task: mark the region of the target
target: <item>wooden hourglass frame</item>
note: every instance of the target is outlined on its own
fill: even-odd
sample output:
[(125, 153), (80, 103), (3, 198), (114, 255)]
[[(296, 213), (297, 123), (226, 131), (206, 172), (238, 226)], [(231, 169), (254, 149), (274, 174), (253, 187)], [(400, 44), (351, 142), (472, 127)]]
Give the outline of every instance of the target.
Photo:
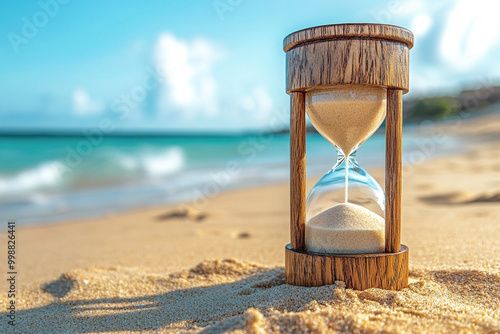
[[(284, 50), (286, 54), (286, 90), (291, 99), (290, 138), (290, 213), (291, 243), (285, 247), (286, 284), (303, 286), (317, 286), (333, 284), (337, 281), (344, 281), (348, 288), (362, 290), (375, 287), (392, 290), (400, 290), (408, 285), (409, 252), (408, 247), (400, 243), (401, 231), (402, 159), (402, 95), (409, 91), (409, 51), (413, 45), (413, 34), (408, 30), (397, 26), (378, 24), (337, 24), (309, 28), (295, 32), (287, 36), (284, 41)], [(329, 85), (360, 84), (387, 88), (386, 137), (385, 193), (385, 252), (373, 254), (342, 255), (308, 252), (305, 248), (306, 163), (305, 146), (306, 139), (305, 102), (306, 92), (315, 89), (327, 89)]]

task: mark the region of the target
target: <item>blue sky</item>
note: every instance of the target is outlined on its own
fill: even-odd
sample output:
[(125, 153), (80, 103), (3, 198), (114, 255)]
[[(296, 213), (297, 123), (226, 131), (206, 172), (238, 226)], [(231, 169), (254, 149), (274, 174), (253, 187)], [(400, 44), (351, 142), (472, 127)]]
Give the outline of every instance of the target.
[(429, 1), (425, 0), (351, 1), (324, 1), (202, 0), (198, 1), (64, 0), (17, 1), (2, 1), (0, 12), (0, 129), (55, 129), (78, 130), (97, 127), (104, 121), (111, 122), (116, 129), (181, 131), (237, 131), (270, 127), (270, 119), (283, 116), (288, 111), (288, 97), (284, 91), (284, 55), (281, 42), (289, 32), (315, 25), (349, 22), (370, 22), (394, 24), (409, 28), (415, 33), (416, 42), (411, 54), (411, 95), (456, 91), (465, 84), (482, 85), (497, 81), (500, 76), (498, 57), (500, 50), (500, 2), (492, 0)]

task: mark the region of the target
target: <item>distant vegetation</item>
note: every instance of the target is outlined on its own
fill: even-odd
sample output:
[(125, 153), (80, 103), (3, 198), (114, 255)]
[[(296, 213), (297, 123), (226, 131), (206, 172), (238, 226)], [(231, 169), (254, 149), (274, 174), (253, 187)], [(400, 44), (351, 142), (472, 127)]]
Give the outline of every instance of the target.
[(483, 87), (479, 89), (474, 89), (464, 90), (456, 96), (428, 97), (405, 101), (404, 105), (405, 119), (406, 122), (417, 122), (426, 119), (441, 119), (455, 115), (462, 111), (472, 110), (480, 108), (493, 103), (500, 102), (500, 86), (491, 86), (489, 87)]
[(424, 119), (438, 119), (448, 117), (453, 115), (459, 110), (459, 106), (455, 98), (451, 97), (439, 97), (435, 98), (424, 98), (416, 100), (414, 103), (407, 108), (404, 109), (407, 114), (405, 118), (406, 121), (416, 121)]

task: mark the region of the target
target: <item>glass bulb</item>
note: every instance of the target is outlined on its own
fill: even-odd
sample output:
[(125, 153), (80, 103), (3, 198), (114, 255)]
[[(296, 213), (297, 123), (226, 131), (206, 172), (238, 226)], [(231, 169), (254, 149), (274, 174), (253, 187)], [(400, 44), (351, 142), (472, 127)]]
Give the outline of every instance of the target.
[(318, 181), (307, 197), (306, 206), (305, 246), (307, 251), (341, 254), (383, 253), (385, 242), (385, 196), (381, 187), (356, 161), (356, 149), (374, 133), (384, 120), (386, 113), (386, 88), (363, 85), (339, 85), (327, 89), (315, 90), (306, 93), (306, 110), (313, 125), (321, 135), (334, 145), (338, 152), (336, 165)]
[[(351, 154), (348, 160), (339, 149), (338, 154), (337, 163), (317, 182), (311, 190), (306, 201), (306, 221), (337, 204), (349, 202), (365, 208), (369, 210), (385, 219), (385, 195), (382, 188), (374, 178), (369, 174), (357, 163), (356, 156), (356, 151)], [(345, 170), (348, 165), (348, 179), (346, 188)]]

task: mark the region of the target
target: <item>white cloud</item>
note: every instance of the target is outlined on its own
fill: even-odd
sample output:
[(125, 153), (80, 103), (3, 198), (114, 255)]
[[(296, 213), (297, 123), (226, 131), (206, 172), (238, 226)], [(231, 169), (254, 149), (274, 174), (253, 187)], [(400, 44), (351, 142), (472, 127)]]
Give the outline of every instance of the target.
[(415, 38), (424, 37), (427, 33), (432, 25), (433, 22), (431, 16), (426, 13), (418, 13), (413, 19), (411, 23), (410, 30), (414, 33), (415, 37)]
[(370, 2), (371, 4), (375, 4), (374, 8), (371, 10), (371, 14), (375, 21), (379, 23), (387, 23), (393, 21), (398, 18), (415, 14), (422, 10), (423, 7), (428, 5), (422, 0), (391, 0), (387, 1), (382, 1), (378, 6), (376, 2)]
[(190, 41), (181, 40), (169, 33), (162, 33), (158, 39), (155, 51), (155, 59), (157, 68), (163, 77), (163, 81), (160, 91), (158, 106), (160, 113), (181, 112), (184, 119), (191, 119), (198, 115), (216, 115), (219, 110), (217, 91), (217, 82), (213, 74), (213, 65), (221, 56), (221, 52), (211, 43), (204, 39), (197, 39)]
[(419, 0), (402, 0), (404, 1), (394, 2), (389, 2), (388, 1), (387, 6), (392, 8), (394, 10), (399, 14), (403, 15), (410, 14), (417, 12), (423, 7), (426, 6), (425, 1)]
[(79, 116), (93, 115), (101, 113), (104, 109), (103, 103), (91, 99), (87, 91), (79, 88), (74, 90), (72, 98), (73, 102), (73, 113)]
[(427, 95), (439, 94), (443, 93), (443, 90), (446, 89), (450, 82), (450, 78), (442, 73), (437, 67), (433, 66), (426, 66), (426, 67), (415, 69), (410, 69), (410, 93), (418, 95), (420, 94)]
[(466, 70), (481, 61), (491, 47), (497, 43), (500, 31), (500, 21), (497, 16), (500, 12), (500, 2), (489, 0), (463, 0), (455, 4), (450, 12), (441, 38), (439, 53), (441, 58), (445, 63), (449, 64), (458, 70)]
[(274, 103), (271, 97), (267, 91), (261, 86), (256, 86), (250, 95), (244, 96), (241, 101), (241, 107), (247, 112), (251, 113), (256, 119), (261, 120), (267, 119), (272, 112), (273, 111)]

